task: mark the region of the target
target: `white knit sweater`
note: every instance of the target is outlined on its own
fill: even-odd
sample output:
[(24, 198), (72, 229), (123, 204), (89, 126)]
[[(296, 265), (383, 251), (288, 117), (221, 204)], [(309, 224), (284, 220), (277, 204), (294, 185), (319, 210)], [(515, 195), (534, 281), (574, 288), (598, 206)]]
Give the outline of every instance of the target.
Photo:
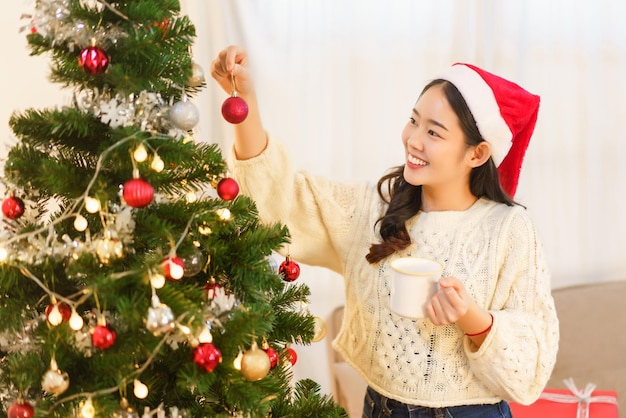
[(372, 266), (364, 259), (371, 243), (381, 241), (373, 225), (385, 209), (373, 186), (339, 183), (291, 170), (289, 160), (281, 144), (271, 138), (267, 149), (258, 157), (241, 162), (231, 158), (230, 167), (243, 192), (256, 201), (262, 222), (280, 222), (288, 226), (292, 239), (289, 248), (290, 257), (299, 263), (326, 267), (344, 275), (346, 299), (343, 325), (333, 345), (376, 391), (386, 396), (406, 403), (432, 407), (440, 407), (500, 402), (503, 398), (527, 405), (537, 399), (549, 378), (555, 362), (558, 345), (558, 324), (550, 287), (550, 277), (535, 228), (525, 209), (480, 199), (469, 210), (420, 213), (408, 223), (413, 244), (407, 250), (394, 256), (413, 255), (436, 259), (444, 264), (443, 276), (455, 276), (463, 282), (471, 296), (494, 316), (493, 327), (479, 350), (456, 325), (436, 326), (427, 319), (414, 320), (402, 318), (390, 312), (390, 276), (389, 259)]

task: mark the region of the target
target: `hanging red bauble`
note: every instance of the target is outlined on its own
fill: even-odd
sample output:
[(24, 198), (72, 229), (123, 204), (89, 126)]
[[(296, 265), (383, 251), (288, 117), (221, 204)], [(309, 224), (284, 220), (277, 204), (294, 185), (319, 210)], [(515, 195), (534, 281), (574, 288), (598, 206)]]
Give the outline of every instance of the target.
[(154, 196), (154, 189), (148, 181), (140, 178), (134, 178), (124, 183), (123, 194), (123, 198), (129, 206), (136, 208), (142, 208), (150, 204)]
[(296, 364), (298, 356), (297, 355), (296, 351), (291, 347), (287, 347), (286, 350), (286, 354), (287, 358), (292, 366)]
[(220, 351), (211, 343), (202, 343), (193, 349), (193, 360), (196, 365), (201, 368), (208, 372), (212, 372), (222, 361), (222, 355)]
[(272, 369), (277, 366), (279, 358), (279, 354), (276, 350), (269, 346), (267, 346), (264, 350), (268, 357), (270, 361), (271, 370)]
[(281, 264), (279, 268), (279, 273), (282, 277), (284, 281), (291, 282), (295, 281), (299, 277), (300, 273), (300, 268), (299, 264), (293, 261), (288, 255), (285, 260)]
[(230, 177), (226, 177), (219, 181), (216, 188), (218, 194), (220, 198), (227, 201), (236, 198), (239, 192), (239, 186), (236, 180)]
[(106, 69), (109, 62), (109, 58), (102, 48), (95, 46), (89, 46), (80, 51), (78, 60), (79, 66), (87, 73), (93, 75), (98, 75), (103, 73)]
[(109, 348), (114, 345), (117, 336), (114, 330), (112, 330), (109, 326), (105, 325), (98, 325), (94, 327), (92, 335), (92, 342), (93, 346), (101, 350), (105, 350)]
[(161, 264), (162, 270), (163, 268), (163, 273), (168, 280), (180, 280), (184, 275), (184, 260), (180, 257), (176, 256), (172, 256), (165, 259)]
[(27, 402), (19, 400), (11, 405), (8, 410), (8, 418), (29, 418), (34, 417), (34, 409), (31, 404)]
[(10, 219), (17, 219), (23, 215), (25, 207), (23, 200), (18, 197), (12, 195), (3, 201), (2, 206), (2, 211), (4, 216)]
[(230, 123), (234, 124), (238, 124), (244, 121), (248, 114), (248, 106), (246, 102), (241, 97), (237, 96), (236, 92), (233, 92), (233, 94), (223, 102), (222, 109), (221, 109), (224, 119)]

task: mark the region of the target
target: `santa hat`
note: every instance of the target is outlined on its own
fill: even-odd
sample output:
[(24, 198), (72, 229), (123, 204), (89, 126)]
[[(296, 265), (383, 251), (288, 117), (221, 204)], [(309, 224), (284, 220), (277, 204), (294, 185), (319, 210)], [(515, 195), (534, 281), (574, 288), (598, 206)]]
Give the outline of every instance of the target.
[(514, 196), (517, 186), (522, 162), (536, 123), (540, 100), (539, 96), (530, 93), (518, 85), (512, 82), (472, 65), (463, 63), (455, 63), (436, 78), (450, 81), (461, 93), (474, 117), (481, 136), (491, 144), (492, 157), (498, 169), (501, 184), (503, 188), (510, 196)]

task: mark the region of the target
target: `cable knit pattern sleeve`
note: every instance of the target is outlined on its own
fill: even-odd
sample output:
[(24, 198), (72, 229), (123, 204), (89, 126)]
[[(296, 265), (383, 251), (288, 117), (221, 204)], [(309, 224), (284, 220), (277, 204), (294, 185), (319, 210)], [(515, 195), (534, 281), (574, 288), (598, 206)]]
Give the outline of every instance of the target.
[(305, 264), (325, 267), (342, 274), (344, 269), (343, 260), (352, 243), (349, 231), (353, 226), (354, 215), (356, 208), (361, 206), (366, 193), (366, 187), (339, 183), (310, 175), (302, 171), (293, 172), (284, 145), (270, 137), (266, 150), (257, 157), (246, 160), (236, 160), (232, 151), (229, 163), (233, 177), (239, 182), (241, 193), (252, 198), (257, 206), (261, 221), (265, 223), (282, 223), (288, 227), (291, 238), (291, 242), (286, 250), (294, 260)]
[(555, 363), (559, 337), (558, 321), (551, 292), (550, 277), (545, 258), (532, 221), (524, 209), (517, 207), (502, 221), (495, 253), (499, 279), (489, 308), (495, 318), (493, 328), (478, 351), (467, 337), (464, 342), (465, 350), (469, 358), (472, 371), (484, 385), (504, 399), (510, 399), (523, 404), (530, 404), (537, 399), (548, 381)]

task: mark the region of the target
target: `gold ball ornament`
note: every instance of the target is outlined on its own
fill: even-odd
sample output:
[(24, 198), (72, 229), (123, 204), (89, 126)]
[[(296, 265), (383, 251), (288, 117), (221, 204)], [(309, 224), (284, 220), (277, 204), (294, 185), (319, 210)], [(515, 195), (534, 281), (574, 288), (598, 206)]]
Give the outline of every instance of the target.
[(270, 360), (266, 352), (259, 348), (256, 342), (253, 343), (250, 349), (244, 353), (241, 359), (241, 371), (245, 378), (250, 381), (257, 381), (263, 379), (269, 373), (271, 366)]
[(315, 316), (314, 319), (314, 335), (312, 339), (312, 342), (318, 342), (325, 338), (327, 331), (326, 325), (322, 318)]
[(197, 63), (193, 61), (192, 66), (192, 72), (190, 76), (187, 81), (187, 85), (191, 87), (198, 87), (202, 85), (205, 81), (205, 76), (203, 68)]

